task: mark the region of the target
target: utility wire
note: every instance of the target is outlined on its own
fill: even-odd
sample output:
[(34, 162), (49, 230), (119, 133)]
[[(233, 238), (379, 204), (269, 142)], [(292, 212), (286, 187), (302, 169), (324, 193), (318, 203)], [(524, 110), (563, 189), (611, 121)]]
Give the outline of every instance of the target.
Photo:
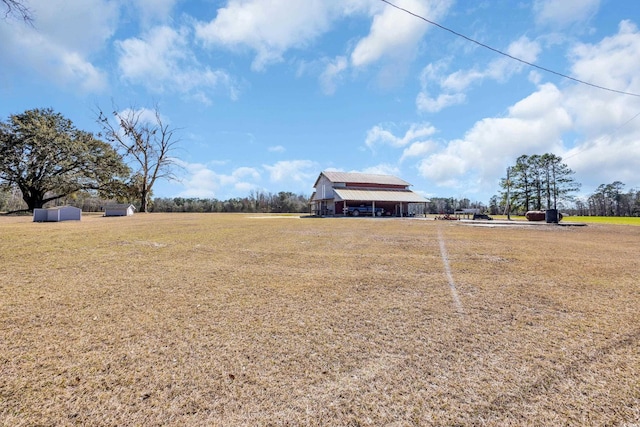
[(380, 0), (383, 2), (397, 9), (407, 13), (430, 24), (438, 27), (453, 34), (494, 52), (543, 71), (586, 85), (603, 90), (620, 94), (638, 97), (640, 97), (640, 94), (632, 93), (609, 88), (581, 80), (553, 70), (532, 63), (519, 58), (480, 42), (453, 30), (428, 19), (411, 11), (396, 5), (388, 0)]
[[(594, 145), (599, 143), (606, 138), (610, 138), (616, 134), (619, 130), (640, 116), (640, 112), (639, 112), (625, 122), (620, 125), (609, 134), (608, 135), (604, 135), (597, 139), (594, 143)], [(562, 159), (564, 160), (569, 159), (578, 155), (586, 151), (589, 147), (584, 146), (571, 155)]]

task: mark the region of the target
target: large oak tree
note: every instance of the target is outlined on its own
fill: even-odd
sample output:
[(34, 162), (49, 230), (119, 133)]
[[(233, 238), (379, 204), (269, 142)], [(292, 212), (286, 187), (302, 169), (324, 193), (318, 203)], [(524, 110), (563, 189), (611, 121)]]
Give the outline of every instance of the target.
[(81, 190), (94, 190), (107, 195), (122, 185), (122, 179), (128, 177), (129, 169), (111, 145), (94, 137), (91, 133), (77, 129), (70, 120), (50, 109), (32, 109), (21, 114), (11, 115), (6, 122), (0, 122), (0, 185), (18, 187), (29, 210), (40, 208), (46, 203), (69, 195)]

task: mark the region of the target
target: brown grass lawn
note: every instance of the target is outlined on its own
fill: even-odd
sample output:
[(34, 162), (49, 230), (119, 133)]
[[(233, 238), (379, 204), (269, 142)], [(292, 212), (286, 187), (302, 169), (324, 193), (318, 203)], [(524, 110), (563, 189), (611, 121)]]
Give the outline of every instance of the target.
[(83, 217), (81, 222), (33, 223), (29, 217), (0, 217), (0, 425), (11, 426), (165, 426), (447, 426), (640, 425), (640, 227), (595, 225), (584, 227), (531, 226), (519, 228), (475, 228), (452, 222), (409, 219), (317, 219), (215, 214), (140, 214), (126, 218)]

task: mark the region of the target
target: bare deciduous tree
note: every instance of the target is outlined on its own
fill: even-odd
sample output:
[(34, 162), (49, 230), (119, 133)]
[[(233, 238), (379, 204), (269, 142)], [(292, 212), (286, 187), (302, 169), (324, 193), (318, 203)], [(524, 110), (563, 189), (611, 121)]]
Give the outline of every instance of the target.
[(21, 1), (17, 0), (1, 0), (5, 7), (5, 18), (10, 16), (14, 16), (19, 18), (28, 23), (32, 23), (33, 19), (31, 10)]
[(177, 166), (176, 159), (172, 155), (179, 140), (175, 139), (175, 131), (163, 122), (157, 105), (153, 111), (146, 109), (137, 109), (132, 108), (121, 111), (115, 110), (112, 114), (115, 120), (111, 120), (103, 111), (99, 110), (98, 115), (98, 122), (102, 127), (104, 137), (115, 146), (133, 169), (135, 180), (131, 184), (140, 198), (140, 212), (147, 212), (153, 187), (158, 179), (175, 179), (174, 170)]

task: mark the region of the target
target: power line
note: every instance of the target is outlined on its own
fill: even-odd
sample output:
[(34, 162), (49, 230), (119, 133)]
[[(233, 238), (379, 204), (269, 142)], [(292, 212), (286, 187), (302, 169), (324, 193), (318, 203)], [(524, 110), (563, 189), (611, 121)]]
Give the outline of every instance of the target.
[[(610, 133), (608, 135), (604, 135), (594, 141), (594, 144), (597, 144), (602, 141), (606, 138), (610, 138), (618, 132), (622, 128), (640, 116), (640, 112), (639, 112), (625, 122), (620, 125)], [(562, 159), (564, 160), (572, 158), (586, 151), (589, 147), (584, 147), (578, 150), (571, 155)]]
[(487, 49), (504, 56), (527, 65), (552, 74), (586, 85), (603, 90), (620, 94), (638, 97), (640, 97), (640, 94), (633, 93), (609, 88), (581, 80), (553, 70), (545, 67), (540, 66), (511, 55), (498, 49), (492, 47), (462, 34), (426, 18), (411, 11), (396, 5), (388, 0), (380, 0), (383, 2), (395, 8), (442, 29)]

